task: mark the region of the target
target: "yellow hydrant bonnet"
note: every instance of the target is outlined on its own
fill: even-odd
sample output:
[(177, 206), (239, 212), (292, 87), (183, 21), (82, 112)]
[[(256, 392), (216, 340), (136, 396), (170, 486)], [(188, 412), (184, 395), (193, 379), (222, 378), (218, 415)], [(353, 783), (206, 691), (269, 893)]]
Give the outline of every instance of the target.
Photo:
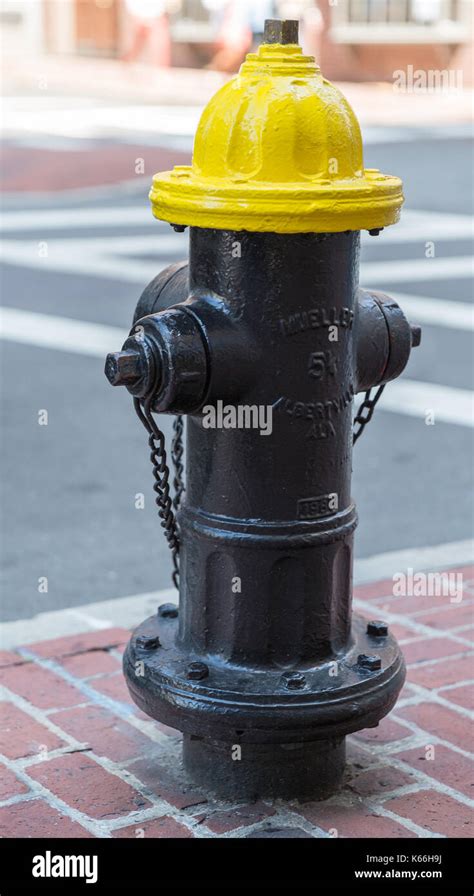
[(333, 232), (382, 228), (398, 221), (403, 198), (401, 180), (373, 169), (364, 169), (360, 127), (352, 109), (341, 92), (323, 77), (312, 56), (305, 55), (297, 44), (261, 44), (257, 53), (248, 55), (238, 74), (220, 89), (204, 110), (196, 133), (192, 166), (176, 166), (173, 170), (154, 175), (150, 198), (154, 217), (173, 224), (238, 231), (277, 232)]

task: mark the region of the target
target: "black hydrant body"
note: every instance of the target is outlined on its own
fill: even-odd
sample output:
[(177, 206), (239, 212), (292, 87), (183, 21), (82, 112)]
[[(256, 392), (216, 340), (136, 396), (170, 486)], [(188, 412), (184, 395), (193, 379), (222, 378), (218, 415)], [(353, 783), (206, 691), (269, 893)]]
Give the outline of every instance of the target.
[[(339, 787), (344, 767), (345, 735), (376, 723), (392, 708), (404, 680), (404, 664), (398, 645), (383, 623), (360, 620), (351, 611), (354, 530), (358, 519), (351, 497), (353, 396), (397, 377), (419, 337), (392, 299), (358, 289), (360, 230), (356, 213), (326, 209), (319, 221), (266, 208), (250, 221), (260, 198), (251, 199), (247, 218), (232, 197), (214, 221), (220, 191), (211, 192), (207, 221), (197, 200), (195, 210), (167, 209), (158, 178), (151, 195), (156, 215), (190, 229), (189, 264), (174, 265), (153, 281), (140, 299), (135, 324), (122, 352), (108, 358), (106, 371), (113, 384), (125, 383), (145, 411), (187, 414), (186, 489), (175, 527), (167, 526), (169, 545), (179, 551), (180, 612), (167, 605), (135, 630), (124, 657), (124, 670), (132, 698), (146, 713), (184, 732), (184, 763), (192, 778), (214, 792), (244, 798), (270, 795), (291, 798), (323, 798)], [(276, 77), (286, 57), (282, 25), (276, 58), (272, 22), (267, 31), (270, 60), (257, 80)], [(371, 230), (397, 220), (394, 184), (384, 210), (364, 208)], [(289, 65), (302, 53), (294, 43)], [(163, 500), (162, 520), (171, 506)]]

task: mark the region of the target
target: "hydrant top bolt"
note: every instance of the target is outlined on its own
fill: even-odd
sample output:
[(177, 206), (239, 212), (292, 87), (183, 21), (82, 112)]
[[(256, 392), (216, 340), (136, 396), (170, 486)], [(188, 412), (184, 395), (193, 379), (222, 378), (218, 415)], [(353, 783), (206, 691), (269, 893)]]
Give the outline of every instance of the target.
[(162, 618), (178, 618), (178, 606), (173, 603), (163, 603), (158, 608), (158, 616)]
[(388, 625), (383, 621), (377, 620), (373, 620), (368, 623), (367, 628), (367, 634), (371, 636), (378, 637), (386, 637), (388, 634)]
[(302, 673), (296, 672), (287, 672), (281, 677), (288, 689), (300, 689), (304, 687), (306, 683), (305, 677)]
[(151, 650), (156, 648), (160, 646), (160, 642), (158, 636), (153, 636), (139, 635), (136, 639), (136, 643), (137, 647), (147, 650)]
[(381, 658), (377, 655), (372, 655), (360, 654), (358, 657), (358, 664), (360, 667), (369, 671), (376, 671), (381, 669), (382, 665)]
[(107, 354), (105, 369), (105, 373), (110, 383), (114, 386), (130, 384), (140, 379), (143, 372), (142, 363), (142, 359), (139, 353), (131, 349)]
[(292, 44), (298, 44), (299, 36), (299, 24), (298, 20), (285, 20), (265, 19), (263, 42), (265, 44), (279, 44), (283, 45)]
[(187, 666), (186, 671), (186, 675), (189, 680), (199, 681), (204, 679), (208, 676), (209, 672), (207, 665), (201, 662), (192, 662)]

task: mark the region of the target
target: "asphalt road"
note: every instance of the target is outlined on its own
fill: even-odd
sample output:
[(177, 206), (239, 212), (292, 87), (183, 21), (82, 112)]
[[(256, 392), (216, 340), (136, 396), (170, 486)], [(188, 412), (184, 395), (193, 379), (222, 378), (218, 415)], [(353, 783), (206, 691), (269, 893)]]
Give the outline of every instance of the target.
[[(37, 197), (30, 195), (7, 197), (4, 206), (5, 239), (2, 290), (5, 305), (22, 313), (10, 318), (10, 333), (1, 343), (3, 376), (3, 560), (2, 619), (27, 618), (39, 612), (169, 587), (171, 564), (153, 505), (152, 478), (145, 433), (135, 417), (128, 393), (112, 389), (104, 378), (101, 352), (83, 354), (75, 348), (50, 348), (41, 323), (24, 312), (61, 318), (111, 326), (127, 332), (141, 288), (160, 267), (187, 255), (187, 234), (179, 235), (147, 216), (147, 183), (139, 179), (134, 188)], [(362, 558), (396, 549), (421, 547), (465, 539), (472, 534), (472, 419), (466, 409), (466, 390), (472, 389), (473, 347), (464, 312), (473, 298), (467, 259), (473, 249), (467, 220), (472, 192), (472, 148), (462, 128), (421, 130), (385, 131), (366, 146), (366, 166), (398, 174), (404, 179), (408, 214), (398, 242), (388, 231), (377, 238), (364, 237), (361, 285), (435, 300), (422, 303), (422, 314), (423, 338), (403, 376), (409, 391), (396, 392), (397, 384), (389, 385), (370, 426), (355, 449), (353, 491), (360, 512), (355, 551)], [(435, 425), (426, 425), (424, 411), (435, 411)], [(427, 241), (433, 241), (435, 258), (425, 258)], [(145, 508), (136, 510), (135, 497), (145, 494)], [(39, 412), (47, 410), (48, 425), (39, 424)], [(47, 591), (38, 582), (47, 577)]]

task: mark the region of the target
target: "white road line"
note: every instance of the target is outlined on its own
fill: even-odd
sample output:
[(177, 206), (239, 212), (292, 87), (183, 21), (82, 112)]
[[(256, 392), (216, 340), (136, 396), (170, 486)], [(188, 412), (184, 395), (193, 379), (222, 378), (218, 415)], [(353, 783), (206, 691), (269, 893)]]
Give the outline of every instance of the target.
[[(138, 205), (49, 209), (13, 211), (4, 213), (2, 217), (2, 228), (4, 232), (20, 232), (64, 228), (73, 230), (96, 227), (130, 227), (150, 225), (156, 229), (159, 225), (153, 217), (148, 203), (144, 198), (142, 204)], [(406, 209), (402, 213), (401, 221), (395, 226), (386, 228), (376, 240), (364, 232), (363, 239), (372, 247), (392, 243), (397, 243), (434, 240), (446, 241), (472, 238), (474, 234), (474, 223), (472, 217), (468, 215)], [(162, 224), (163, 230), (168, 225)]]
[(425, 324), (469, 331), (474, 329), (474, 306), (468, 303), (452, 301), (447, 301), (434, 297), (430, 297), (394, 292), (390, 290), (389, 295), (397, 301), (412, 323)]
[(470, 215), (456, 214), (406, 209), (402, 210), (400, 222), (396, 225), (386, 228), (376, 239), (363, 232), (363, 240), (366, 244), (372, 246), (377, 245), (381, 247), (385, 244), (409, 243), (424, 243), (430, 241), (437, 240), (441, 242), (460, 239), (472, 240), (474, 233), (474, 221)]
[[(60, 239), (23, 240), (3, 239), (1, 247), (1, 257), (4, 262), (40, 270), (55, 270), (130, 282), (144, 283), (158, 273), (172, 257), (186, 255), (188, 240), (181, 235), (157, 231), (149, 234), (116, 237), (112, 236)], [(376, 287), (387, 283), (410, 282), (471, 277), (474, 271), (474, 259), (470, 256), (389, 260), (378, 262), (366, 262), (361, 265), (361, 283)], [(157, 265), (155, 261), (134, 262), (129, 256), (149, 255), (159, 260)]]
[[(163, 234), (157, 233), (132, 237), (102, 237), (82, 239), (50, 239), (38, 241), (3, 240), (0, 247), (0, 256), (3, 262), (34, 269), (64, 272), (144, 285), (152, 279), (174, 260), (179, 257), (185, 256), (187, 252), (187, 239), (181, 241), (178, 234)], [(153, 255), (156, 260), (135, 260), (129, 256)]]
[[(0, 312), (0, 337), (10, 341), (46, 348), (72, 352), (103, 358), (106, 352), (119, 349), (128, 334), (120, 328), (11, 308), (2, 308)], [(403, 379), (389, 384), (379, 409), (425, 419), (428, 411), (434, 412), (435, 421), (474, 426), (473, 395), (470, 391), (431, 383)]]
[(464, 278), (472, 277), (474, 270), (474, 258), (470, 256), (454, 256), (450, 257), (442, 257), (415, 259), (397, 259), (379, 262), (367, 262), (361, 264), (361, 285), (369, 284), (373, 287), (387, 283), (412, 282), (445, 279)]
[[(170, 588), (157, 591), (118, 598), (38, 614), (34, 617), (2, 623), (1, 647), (6, 649), (85, 631), (91, 631), (114, 626), (132, 628), (144, 618), (155, 613), (158, 604), (179, 601), (176, 589)], [(474, 560), (474, 541), (467, 540), (432, 546), (417, 547), (384, 553), (355, 561), (354, 582), (358, 584), (392, 578), (394, 573), (410, 569), (415, 571), (445, 569), (450, 567), (467, 565)]]
[(46, 108), (40, 106), (34, 101), (30, 103), (16, 103), (16, 98), (7, 97), (2, 100), (3, 127), (4, 133), (16, 136), (39, 134), (90, 139), (94, 139), (114, 131), (119, 137), (128, 131), (134, 135), (134, 142), (138, 141), (140, 132), (193, 137), (203, 110), (203, 106), (168, 106), (158, 105), (90, 106), (90, 100), (86, 100), (82, 103), (73, 102), (63, 103), (62, 107)]
[(128, 334), (125, 329), (50, 315), (41, 314), (10, 308), (0, 308), (0, 337), (7, 340), (40, 347), (104, 358), (107, 352), (118, 350), (125, 340)]
[(10, 232), (32, 231), (46, 229), (67, 228), (71, 230), (104, 226), (129, 227), (138, 226), (149, 224), (157, 226), (158, 222), (154, 220), (149, 206), (144, 200), (142, 205), (99, 207), (47, 209), (9, 212), (2, 215), (2, 231)]
[[(114, 257), (94, 251), (93, 241), (86, 241), (88, 245), (84, 247), (81, 240), (70, 241), (68, 246), (57, 245), (55, 240), (47, 240), (47, 256), (40, 256), (38, 243), (3, 240), (0, 249), (1, 259), (7, 263), (36, 270), (64, 272), (97, 278), (104, 278), (112, 281), (125, 282), (144, 285), (152, 279), (171, 262), (168, 249), (166, 259), (158, 260), (160, 243), (158, 235), (154, 240), (154, 251), (158, 261), (137, 261), (118, 255)], [(186, 254), (186, 250), (181, 252), (177, 243), (176, 257)], [(130, 254), (134, 249), (130, 245)], [(142, 251), (146, 251), (142, 244)]]
[[(11, 252), (14, 257), (30, 259), (39, 265), (51, 259), (59, 258), (64, 259), (78, 255), (85, 256), (87, 260), (83, 259), (84, 269), (88, 270), (88, 258), (90, 254), (99, 256), (106, 255), (125, 255), (158, 254), (180, 252), (186, 251), (188, 243), (187, 238), (171, 232), (171, 227), (167, 233), (156, 231), (146, 234), (131, 236), (95, 236), (77, 239), (73, 238), (65, 239), (54, 237), (50, 239), (2, 240), (2, 256), (7, 260)], [(43, 255), (39, 253), (43, 246)], [(44, 255), (44, 248), (48, 250)]]
[(389, 411), (424, 419), (429, 412), (433, 413), (435, 422), (442, 422), (470, 427), (474, 427), (474, 393), (470, 391), (436, 384), (405, 379), (401, 379), (388, 385), (379, 406), (380, 410)]

